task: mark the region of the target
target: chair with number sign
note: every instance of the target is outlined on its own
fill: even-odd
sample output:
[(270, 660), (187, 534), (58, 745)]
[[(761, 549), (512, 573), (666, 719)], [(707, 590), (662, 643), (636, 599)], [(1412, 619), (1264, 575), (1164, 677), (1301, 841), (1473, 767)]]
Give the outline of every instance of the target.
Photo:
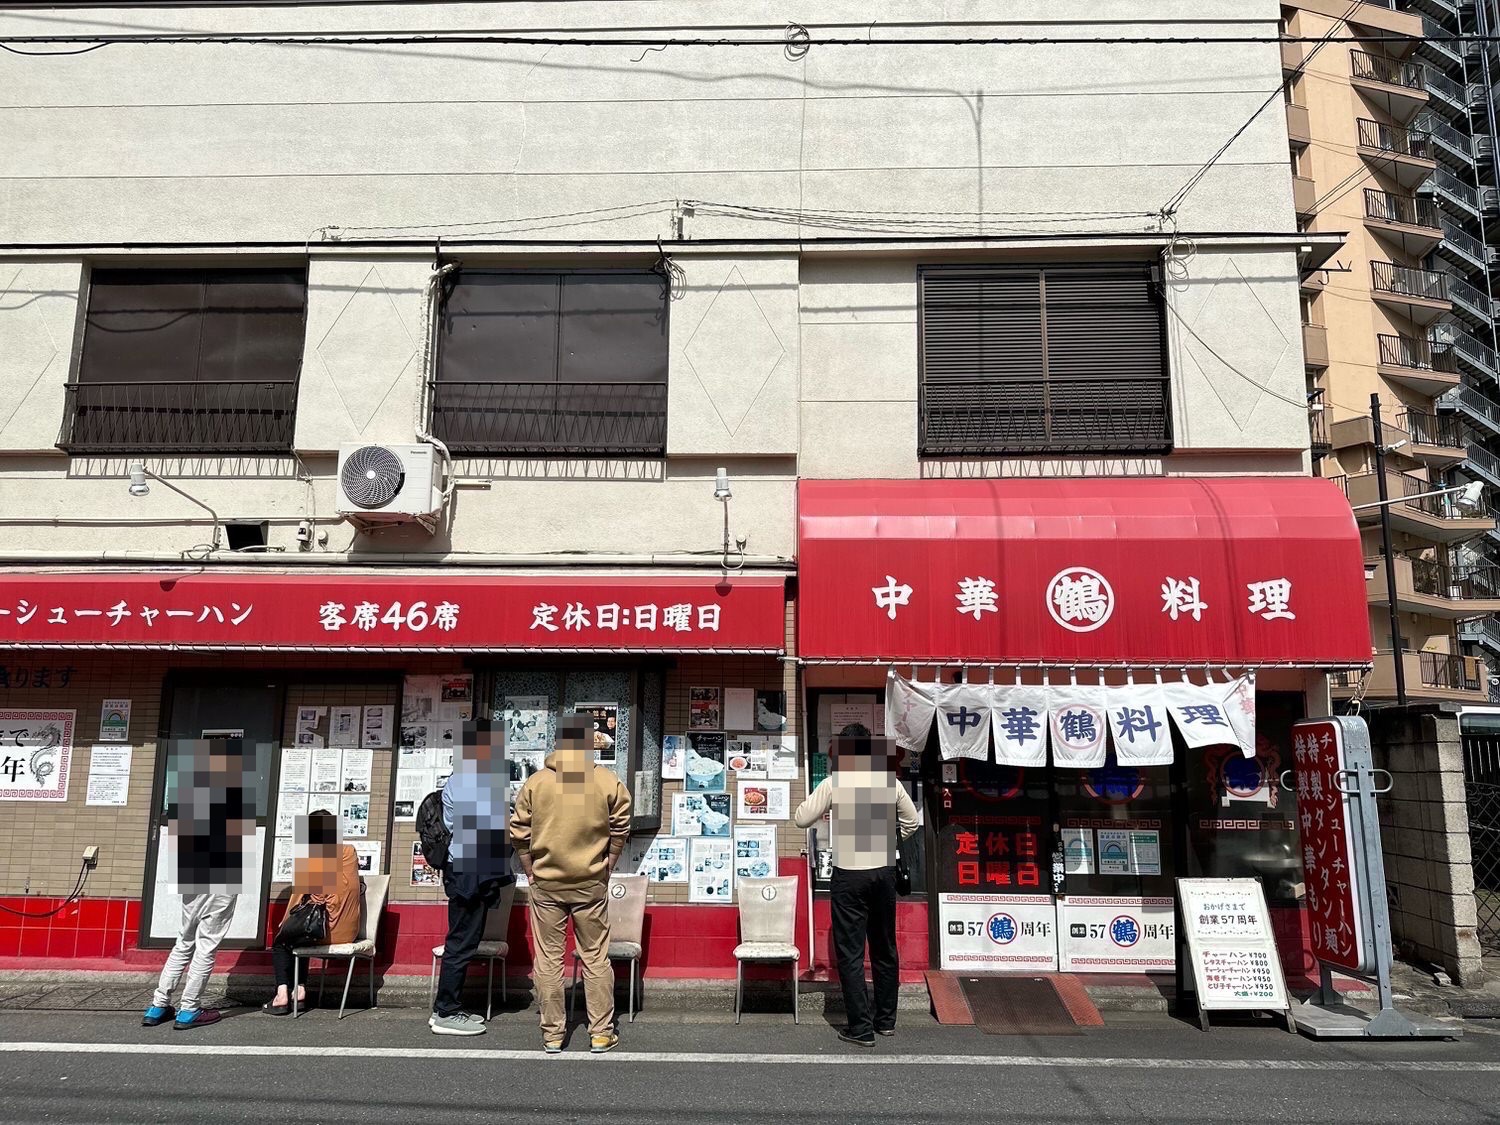
[[(496, 960), (501, 964), (502, 1004), (508, 1002), (507, 961), (509, 952), (508, 928), (516, 891), (516, 886), (512, 883), (503, 887), (498, 903), (487, 911), (483, 933), (474, 956), (488, 961), (486, 1020), (491, 1019), (493, 1014), (493, 989)], [(440, 963), (445, 951), (445, 945), (438, 945), (432, 948), (432, 962), (428, 1005), (430, 1010), (435, 999)]]
[[(608, 908), (610, 939), (607, 954), (612, 964), (617, 961), (627, 961), (629, 972), (628, 1014), (630, 1022), (634, 1022), (637, 978), (642, 951), (642, 936), (649, 877), (645, 874), (615, 874), (610, 877)], [(581, 960), (575, 949), (573, 961), (573, 975), (569, 1001), (569, 1021), (575, 1011)]]
[(740, 1022), (743, 999), (743, 971), (745, 962), (766, 963), (792, 962), (794, 1023), (800, 1023), (799, 1002), (800, 951), (795, 943), (795, 927), (798, 879), (795, 875), (765, 878), (742, 878), (737, 881), (741, 943), (733, 950), (737, 965), (735, 1010), (736, 1024)]
[(300, 963), (302, 958), (323, 960), (319, 981), (319, 1006), (321, 1006), (328, 960), (346, 959), (349, 963), (338, 1019), (344, 1018), (355, 962), (362, 959), (368, 963), (370, 1008), (375, 1008), (375, 967), (374, 962), (379, 926), (389, 892), (390, 875), (370, 875), (362, 879), (362, 915), (360, 932), (355, 941), (345, 944), (298, 947), (293, 949), (294, 965), (294, 978), (292, 996), (294, 1018), (301, 1015), (296, 996), (300, 981)]

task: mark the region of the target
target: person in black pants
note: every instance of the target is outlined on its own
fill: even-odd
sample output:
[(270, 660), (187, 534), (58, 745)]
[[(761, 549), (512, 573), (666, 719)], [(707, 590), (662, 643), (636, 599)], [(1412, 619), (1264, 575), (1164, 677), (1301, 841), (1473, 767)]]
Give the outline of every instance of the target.
[[(834, 742), (834, 773), (818, 785), (794, 813), (795, 824), (805, 829), (830, 812), (833, 867), (831, 890), (831, 934), (848, 1020), (838, 1037), (860, 1046), (873, 1046), (875, 1033), (894, 1035), (898, 996), (899, 970), (895, 931), (897, 843), (918, 829), (917, 813), (909, 795), (894, 774), (891, 747), (885, 739), (872, 739), (862, 726), (846, 728)], [(864, 980), (863, 963), (867, 944), (874, 977), (874, 1008)]]

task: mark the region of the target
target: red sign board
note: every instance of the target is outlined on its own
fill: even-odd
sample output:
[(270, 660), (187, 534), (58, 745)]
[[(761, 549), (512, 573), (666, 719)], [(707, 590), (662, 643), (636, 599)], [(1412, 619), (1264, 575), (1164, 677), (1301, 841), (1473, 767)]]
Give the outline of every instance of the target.
[(1340, 790), (1340, 783), (1346, 766), (1342, 730), (1335, 721), (1310, 721), (1294, 724), (1293, 732), (1298, 813), (1307, 905), (1314, 953), (1322, 962), (1354, 972), (1367, 972), (1372, 967), (1367, 961), (1359, 872), (1355, 859), (1351, 799)]
[(72, 575), (16, 573), (0, 574), (0, 646), (45, 649), (66, 647), (256, 649), (323, 651), (722, 651), (780, 653), (786, 642), (782, 578), (489, 576), (250, 573), (93, 573)]
[(933, 662), (1054, 663), (1364, 665), (1372, 655), (1361, 544), (1349, 503), (1330, 481), (1298, 477), (1136, 478), (870, 481), (802, 481), (799, 487), (799, 652), (805, 658)]

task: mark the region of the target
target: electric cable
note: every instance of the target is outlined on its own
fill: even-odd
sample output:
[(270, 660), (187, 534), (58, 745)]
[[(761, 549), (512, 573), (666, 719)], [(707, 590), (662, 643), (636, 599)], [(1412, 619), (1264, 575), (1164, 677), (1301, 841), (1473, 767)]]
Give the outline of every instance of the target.
[(54, 917), (80, 898), (88, 877), (89, 869), (89, 863), (85, 860), (82, 865), (73, 890), (62, 903), (52, 910), (44, 912), (29, 912), (17, 910), (0, 904), (0, 911), (12, 915), (30, 919), (41, 919)]

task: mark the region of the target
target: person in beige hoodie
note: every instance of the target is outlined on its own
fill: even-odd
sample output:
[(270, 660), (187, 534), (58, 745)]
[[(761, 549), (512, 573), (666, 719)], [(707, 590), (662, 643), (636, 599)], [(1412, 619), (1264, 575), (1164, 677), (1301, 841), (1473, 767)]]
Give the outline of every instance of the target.
[(511, 839), (528, 879), (531, 933), (535, 952), (533, 974), (539, 1000), (544, 1051), (560, 1053), (567, 1028), (562, 973), (567, 921), (571, 916), (577, 952), (582, 960), (592, 1053), (604, 1053), (619, 1043), (614, 1027), (614, 970), (609, 960), (608, 881), (629, 836), (631, 800), (625, 786), (610, 768), (595, 764), (591, 732), (580, 715), (560, 718), (556, 751), (545, 759), (544, 768), (528, 778), (517, 797), (510, 823)]

